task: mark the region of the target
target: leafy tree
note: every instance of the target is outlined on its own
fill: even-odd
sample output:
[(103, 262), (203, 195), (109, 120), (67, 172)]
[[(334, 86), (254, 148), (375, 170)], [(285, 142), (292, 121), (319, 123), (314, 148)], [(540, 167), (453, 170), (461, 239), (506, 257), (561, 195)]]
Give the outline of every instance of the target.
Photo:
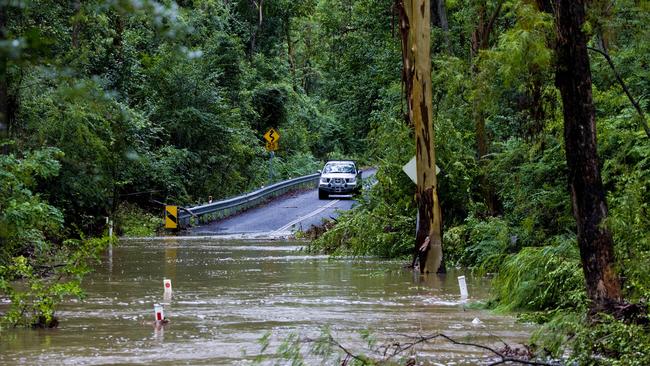
[(63, 215), (58, 209), (45, 202), (39, 194), (33, 193), (39, 181), (57, 175), (62, 165), (56, 160), (64, 156), (58, 149), (46, 148), (18, 157), (13, 154), (0, 155), (0, 174), (1, 178), (0, 202), (0, 295), (9, 299), (12, 303), (0, 319), (0, 327), (23, 325), (37, 327), (55, 327), (58, 321), (55, 315), (55, 306), (67, 296), (82, 296), (80, 284), (82, 276), (89, 270), (88, 263), (91, 258), (95, 258), (108, 241), (61, 241), (63, 230)]

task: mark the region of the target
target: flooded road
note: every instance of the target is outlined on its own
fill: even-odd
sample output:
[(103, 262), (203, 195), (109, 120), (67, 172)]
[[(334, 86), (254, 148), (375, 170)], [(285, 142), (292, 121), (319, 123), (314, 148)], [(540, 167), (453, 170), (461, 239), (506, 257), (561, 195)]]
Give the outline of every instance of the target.
[[(116, 246), (84, 283), (87, 294), (85, 300), (64, 304), (58, 314), (62, 322), (57, 330), (7, 330), (0, 335), (0, 364), (51, 365), (147, 364), (166, 365), (250, 365), (260, 352), (259, 339), (271, 331), (270, 353), (292, 332), (316, 337), (323, 326), (329, 326), (335, 338), (352, 350), (365, 353), (359, 331), (370, 330), (380, 340), (403, 339), (397, 334), (426, 335), (442, 332), (457, 339), (499, 347), (501, 340), (510, 343), (524, 342), (532, 329), (507, 317), (494, 315), (487, 311), (467, 309), (461, 304), (456, 276), (464, 273), (451, 273), (445, 276), (432, 276), (425, 281), (403, 269), (400, 262), (352, 259), (332, 260), (326, 257), (307, 256), (298, 251), (301, 243), (274, 241), (243, 242), (221, 241), (217, 238), (173, 238), (169, 239), (127, 240)], [(487, 359), (482, 351), (438, 341), (432, 345), (418, 348), (419, 360), (429, 359), (425, 364), (479, 364)], [(172, 279), (173, 294), (164, 311), (170, 323), (157, 330), (153, 325), (153, 304), (163, 302), (163, 278)], [(468, 276), (470, 300), (486, 298), (489, 287), (487, 281)], [(274, 364), (273, 357), (263, 360), (261, 364)], [(474, 318), (480, 319), (481, 324), (472, 324)]]

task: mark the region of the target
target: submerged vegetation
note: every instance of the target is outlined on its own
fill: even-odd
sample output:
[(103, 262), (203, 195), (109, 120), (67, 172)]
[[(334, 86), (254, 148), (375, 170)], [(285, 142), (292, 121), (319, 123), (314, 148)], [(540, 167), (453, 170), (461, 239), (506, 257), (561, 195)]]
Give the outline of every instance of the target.
[[(376, 184), (361, 196), (357, 207), (311, 244), (310, 251), (412, 259), (416, 228), (415, 186), (401, 169), (415, 154), (412, 127), (406, 122), (401, 75), (402, 59), (394, 0), (154, 1), (0, 1), (0, 292), (12, 300), (12, 309), (3, 315), (7, 325), (53, 325), (55, 303), (66, 295), (81, 295), (80, 281), (88, 262), (108, 243), (100, 238), (107, 232), (106, 217), (112, 218), (119, 233), (141, 236), (155, 234), (161, 201), (188, 204), (226, 197), (267, 183), (267, 157), (262, 136), (270, 126), (281, 132), (276, 179), (312, 173), (327, 158), (354, 158), (377, 167)], [(544, 10), (545, 1), (508, 0), (504, 1), (432, 0), (433, 121), (444, 234), (444, 262), (447, 267), (461, 266), (496, 275), (491, 305), (501, 310), (524, 311), (522, 319), (545, 324), (533, 342), (554, 356), (569, 354), (579, 364), (649, 364), (648, 319), (630, 315), (587, 317), (589, 307), (569, 189), (561, 93), (556, 85), (555, 20)], [(650, 6), (644, 1), (589, 1), (584, 29), (588, 38), (601, 173), (610, 215), (603, 224), (613, 234), (616, 265), (625, 299), (644, 314), (650, 294), (650, 138), (647, 134), (650, 81)]]

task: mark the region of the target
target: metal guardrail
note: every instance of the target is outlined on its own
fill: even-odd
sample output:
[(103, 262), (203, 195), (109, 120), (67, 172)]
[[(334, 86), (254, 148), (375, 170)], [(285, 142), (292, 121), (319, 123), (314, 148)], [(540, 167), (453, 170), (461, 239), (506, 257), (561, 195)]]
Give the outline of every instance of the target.
[(292, 179), (277, 183), (243, 195), (211, 203), (183, 209), (178, 216), (178, 223), (181, 228), (186, 228), (192, 224), (197, 224), (204, 223), (225, 218), (249, 208), (257, 206), (271, 198), (285, 193), (291, 190), (314, 184), (318, 181), (320, 174), (314, 174)]

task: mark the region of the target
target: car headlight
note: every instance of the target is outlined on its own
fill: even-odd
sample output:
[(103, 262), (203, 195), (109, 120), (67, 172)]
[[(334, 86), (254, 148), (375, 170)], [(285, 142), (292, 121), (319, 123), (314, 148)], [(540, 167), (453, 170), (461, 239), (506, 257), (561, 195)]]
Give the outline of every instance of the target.
[(349, 178), (345, 180), (347, 181), (345, 182), (350, 183), (354, 183), (356, 182), (356, 178)]
[(329, 182), (329, 178), (324, 178), (324, 177), (320, 179), (321, 184), (322, 183), (326, 183), (325, 184)]

